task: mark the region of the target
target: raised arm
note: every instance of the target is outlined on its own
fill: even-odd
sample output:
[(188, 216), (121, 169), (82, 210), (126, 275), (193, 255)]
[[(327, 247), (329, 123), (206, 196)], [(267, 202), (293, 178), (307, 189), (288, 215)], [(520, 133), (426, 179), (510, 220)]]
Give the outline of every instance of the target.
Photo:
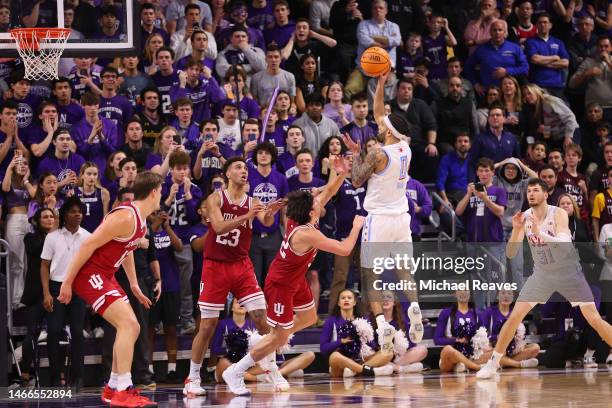
[(384, 110), (384, 90), (385, 84), (388, 78), (390, 71), (379, 76), (374, 96), (373, 105), (373, 112), (374, 118), (379, 128), (386, 129), (386, 127), (383, 122), (383, 119), (385, 115)]
[(329, 181), (325, 188), (316, 198), (319, 202), (322, 207), (323, 207), (335, 196), (342, 185), (347, 175), (348, 171), (347, 166), (343, 158), (335, 157), (334, 160), (333, 166), (330, 170), (330, 176)]
[(314, 229), (304, 231), (303, 233), (295, 237), (294, 240), (298, 240), (311, 247), (317, 248), (319, 250), (342, 256), (349, 256), (355, 245), (359, 236), (360, 231), (363, 225), (365, 218), (361, 216), (356, 216), (353, 223), (353, 227), (348, 237), (343, 242), (328, 238), (318, 230)]

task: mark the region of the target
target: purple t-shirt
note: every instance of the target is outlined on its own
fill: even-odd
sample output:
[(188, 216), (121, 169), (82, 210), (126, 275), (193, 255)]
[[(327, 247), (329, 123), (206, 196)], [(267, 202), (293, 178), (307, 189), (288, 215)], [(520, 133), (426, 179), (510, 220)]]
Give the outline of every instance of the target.
[(70, 130), (74, 124), (84, 118), (85, 114), (83, 108), (78, 103), (72, 102), (68, 105), (57, 105), (58, 114), (59, 118), (59, 128), (66, 129)]
[[(466, 225), (468, 242), (503, 242), (503, 228), (501, 218), (495, 215), (485, 206), (484, 202), (474, 195), (472, 195), (463, 216), (464, 225)], [(487, 188), (487, 193), (490, 199), (495, 203), (504, 207), (507, 205), (507, 195), (505, 189), (498, 186), (492, 185)]]
[[(76, 66), (71, 69), (70, 75), (69, 73), (68, 78), (70, 82), (72, 92), (72, 98), (79, 101), (82, 95), (90, 90), (90, 88), (80, 82), (81, 77), (78, 72)], [(97, 68), (90, 70), (90, 74), (93, 82), (97, 87), (101, 87), (100, 67), (96, 66)]]
[(42, 101), (40, 97), (29, 93), (24, 99), (20, 100), (13, 98), (9, 99), (17, 104), (17, 117), (18, 133), (19, 137), (29, 134), (32, 128), (36, 126), (38, 122), (38, 107)]
[(431, 80), (442, 79), (447, 77), (446, 39), (444, 34), (440, 34), (435, 40), (429, 35), (424, 35), (422, 38), (424, 56), (430, 60), (428, 79)]
[(349, 135), (353, 141), (360, 144), (362, 148), (363, 148), (368, 140), (378, 135), (378, 126), (373, 122), (368, 121), (364, 127), (360, 127), (353, 122), (350, 123), (340, 129), (340, 133), (343, 134), (345, 133)]
[[(243, 97), (240, 101), (240, 120), (244, 121), (250, 118), (258, 119), (260, 114), (261, 109), (258, 104), (253, 98), (249, 97)], [(223, 105), (225, 102), (225, 98), (219, 102), (215, 104), (213, 115), (217, 117), (222, 117), (222, 111)]]
[(423, 58), (423, 53), (419, 51), (416, 52), (414, 56), (412, 56), (403, 50), (398, 48), (397, 57), (397, 65), (396, 69), (399, 76), (403, 77), (407, 74), (415, 72), (415, 68), (414, 64), (418, 59)]
[(171, 105), (170, 90), (173, 86), (178, 86), (180, 82), (178, 73), (175, 69), (170, 75), (165, 76), (159, 71), (150, 77), (160, 93), (161, 97), (162, 112), (166, 115), (170, 114)]
[(132, 106), (129, 100), (124, 95), (116, 95), (111, 98), (105, 98), (100, 96), (99, 114), (100, 116), (110, 120), (117, 126), (117, 134), (119, 137), (118, 146), (122, 146), (124, 142), (123, 139), (123, 131), (124, 125), (132, 118)]
[(354, 187), (351, 181), (345, 178), (335, 198), (336, 220), (336, 239), (340, 240), (348, 237), (352, 229), (354, 217), (357, 215), (365, 216), (368, 214), (363, 207), (367, 186)]
[[(250, 167), (248, 174), (248, 179), (250, 188), (249, 195), (258, 199), (261, 203), (266, 205), (278, 199), (285, 197), (289, 190), (287, 180), (284, 175), (273, 169), (267, 177), (262, 176), (256, 168)], [(274, 232), (279, 229), (280, 219), (279, 212), (275, 216), (275, 220), (273, 225), (269, 227), (262, 225), (256, 218), (253, 223), (253, 232), (257, 234)]]
[(161, 230), (152, 234), (156, 255), (160, 268), (163, 292), (168, 293), (175, 293), (180, 291), (180, 283), (179, 274), (180, 272), (178, 266), (168, 233), (162, 229)]
[(277, 125), (273, 132), (265, 132), (264, 136), (264, 140), (271, 142), (277, 149), (279, 155), (285, 152), (286, 144), (286, 135), (282, 128)]
[[(178, 191), (172, 204), (167, 209), (170, 220), (170, 224), (177, 236), (181, 239), (183, 243), (189, 245), (190, 231), (191, 226), (199, 221), (200, 217), (197, 213), (197, 205), (202, 197), (202, 192), (198, 186), (191, 184), (191, 191), (192, 199), (186, 200), (184, 196), (184, 185), (180, 185)], [(173, 183), (172, 178), (168, 177), (166, 181), (162, 186), (162, 196), (161, 200), (162, 204), (167, 198), (171, 187)]]
[(264, 40), (267, 48), (272, 42), (276, 43), (277, 47), (281, 50), (288, 43), (295, 30), (295, 22), (289, 21), (286, 25), (280, 26), (275, 23), (272, 27), (263, 31), (264, 36)]
[(287, 180), (290, 193), (291, 191), (300, 190), (312, 192), (312, 189), (320, 187), (326, 185), (325, 181), (321, 179), (313, 176), (311, 182), (308, 183), (304, 183), (299, 180), (299, 174), (291, 177)]
[[(70, 170), (74, 171), (78, 176), (81, 166), (85, 163), (85, 159), (79, 154), (70, 153), (68, 159), (59, 159), (53, 154), (48, 154), (45, 158), (41, 160), (37, 167), (36, 176), (37, 178), (46, 171), (49, 171), (57, 177), (58, 183), (68, 176)], [(71, 188), (75, 187), (67, 185), (61, 190), (64, 194)]]
[(151, 169), (157, 165), (161, 165), (163, 163), (163, 159), (161, 155), (156, 153), (151, 152), (147, 157), (147, 158), (145, 166), (146, 171)]
[[(193, 58), (192, 54), (190, 54), (178, 60), (175, 64), (176, 69), (179, 70), (186, 70), (186, 67), (189, 60)], [(215, 60), (211, 59), (212, 58), (205, 57), (204, 59), (200, 61), (202, 65), (207, 67), (211, 69), (213, 73), (215, 69)]]
[[(337, 109), (328, 102), (324, 107), (322, 114), (328, 118), (335, 122), (338, 128), (344, 126), (341, 120)], [(351, 105), (347, 104), (344, 104), (344, 116), (349, 122), (353, 120), (353, 114), (351, 109)]]
[(293, 123), (296, 119), (296, 117), (291, 115), (289, 115), (287, 119), (279, 119), (276, 124), (277, 128), (282, 128), (285, 133), (285, 136), (289, 128)]
[(80, 199), (84, 206), (83, 217), (81, 225), (86, 230), (91, 233), (100, 225), (104, 217), (102, 197), (102, 191), (100, 188), (96, 188), (92, 194), (85, 194), (80, 186), (75, 189), (76, 196)]
[(278, 156), (276, 163), (277, 169), (280, 173), (284, 174), (287, 179), (294, 175), (297, 175), (299, 171), (296, 167), (295, 157), (289, 151), (285, 151), (284, 153)]

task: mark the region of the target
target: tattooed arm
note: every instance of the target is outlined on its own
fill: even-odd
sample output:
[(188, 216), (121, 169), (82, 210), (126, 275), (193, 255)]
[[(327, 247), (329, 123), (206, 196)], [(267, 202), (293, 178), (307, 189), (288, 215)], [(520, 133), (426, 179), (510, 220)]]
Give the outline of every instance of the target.
[(363, 185), (370, 177), (375, 172), (382, 171), (387, 164), (387, 155), (379, 148), (373, 148), (365, 156), (361, 155), (355, 155), (352, 167), (352, 174), (351, 174), (353, 185), (357, 187)]

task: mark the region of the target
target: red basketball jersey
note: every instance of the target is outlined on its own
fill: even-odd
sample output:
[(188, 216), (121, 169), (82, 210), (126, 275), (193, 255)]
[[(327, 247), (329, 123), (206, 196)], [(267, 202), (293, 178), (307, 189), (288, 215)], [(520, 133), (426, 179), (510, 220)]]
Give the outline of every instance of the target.
[(93, 254), (83, 266), (79, 272), (85, 271), (89, 274), (93, 274), (97, 273), (106, 275), (108, 277), (113, 276), (129, 253), (135, 250), (139, 241), (145, 236), (147, 229), (146, 222), (142, 217), (138, 208), (131, 202), (127, 202), (118, 206), (107, 214), (107, 216), (113, 212), (122, 209), (127, 209), (133, 213), (135, 221), (135, 226), (134, 231), (130, 237), (122, 239), (115, 238), (95, 250)]
[(311, 224), (299, 225), (294, 221), (289, 219), (287, 223), (287, 227), (284, 239), (278, 253), (270, 266), (266, 280), (287, 282), (305, 276), (317, 253), (317, 248), (312, 248), (304, 253), (296, 253), (291, 246), (290, 239), (296, 231), (306, 229), (315, 229), (316, 227)]
[[(249, 251), (252, 239), (252, 227), (251, 222), (246, 221), (236, 228), (224, 234), (218, 235), (211, 226), (204, 245), (204, 258), (214, 260), (220, 262), (235, 262), (249, 256)], [(239, 203), (233, 203), (230, 199), (226, 189), (219, 192), (221, 199), (221, 212), (224, 220), (229, 220), (239, 217), (248, 213), (252, 205), (252, 198), (245, 194)]]

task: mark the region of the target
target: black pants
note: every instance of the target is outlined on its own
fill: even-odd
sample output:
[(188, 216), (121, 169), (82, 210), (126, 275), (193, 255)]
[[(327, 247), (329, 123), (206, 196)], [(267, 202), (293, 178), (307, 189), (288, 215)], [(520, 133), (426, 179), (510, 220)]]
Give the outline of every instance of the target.
[(593, 328), (587, 325), (583, 333), (583, 337), (581, 341), (582, 348), (577, 348), (580, 355), (571, 355), (568, 351), (565, 339), (561, 339), (553, 342), (546, 350), (543, 357), (543, 363), (548, 368), (565, 368), (565, 364), (566, 360), (581, 360), (587, 348), (595, 351), (594, 357), (596, 362), (600, 363), (604, 363), (610, 349)]
[[(134, 350), (132, 368), (132, 375), (136, 384), (141, 383), (147, 383), (151, 378), (151, 374), (148, 369), (149, 362), (149, 352), (148, 329), (149, 311), (134, 297), (128, 281), (118, 280), (118, 282), (127, 294), (130, 303), (140, 327), (139, 335), (134, 346)], [(116, 332), (115, 328), (104, 319), (104, 336), (102, 344), (102, 375), (104, 380), (108, 379), (112, 368), (113, 350)], [(139, 287), (145, 296), (152, 298), (150, 277), (139, 277), (138, 280)]]
[(41, 326), (45, 313), (42, 303), (41, 302), (28, 306), (25, 309), (27, 331), (24, 340), (22, 348), (22, 359), (21, 366), (22, 372), (26, 373), (30, 372), (32, 361), (34, 357), (35, 344), (40, 333)]
[(60, 290), (61, 282), (50, 281), (49, 286), (51, 294), (53, 297), (53, 311), (47, 315), (48, 329), (47, 347), (48, 351), (50, 370), (50, 380), (51, 386), (59, 386), (61, 383), (61, 372), (64, 367), (64, 353), (61, 352), (59, 343), (66, 318), (68, 316), (71, 336), (70, 350), (71, 354), (71, 383), (75, 384), (83, 378), (84, 352), (84, 347), (83, 330), (85, 318), (87, 311), (85, 302), (73, 292), (71, 303), (67, 305), (63, 304), (57, 300)]
[(249, 253), (254, 269), (257, 280), (261, 288), (263, 288), (268, 271), (270, 265), (277, 253), (282, 243), (282, 236), (279, 228), (276, 231), (264, 237), (254, 233)]
[(410, 165), (410, 175), (422, 183), (435, 183), (437, 179), (437, 174), (440, 156), (441, 155), (433, 156), (429, 156), (425, 151), (427, 144), (424, 142), (420, 142), (416, 143), (411, 143), (410, 147), (412, 152), (412, 161)]

